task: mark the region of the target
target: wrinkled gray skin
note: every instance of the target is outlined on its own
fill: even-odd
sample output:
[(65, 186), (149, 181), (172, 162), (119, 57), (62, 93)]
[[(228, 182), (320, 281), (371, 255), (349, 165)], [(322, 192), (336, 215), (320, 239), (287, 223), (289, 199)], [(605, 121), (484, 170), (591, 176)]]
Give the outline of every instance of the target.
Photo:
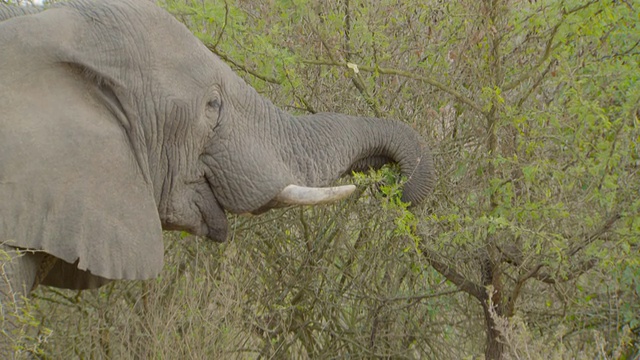
[(1, 3), (0, 4), (0, 21), (2, 21), (10, 18), (24, 15), (35, 14), (41, 11), (42, 9), (34, 7), (27, 7), (11, 6)]
[(0, 115), (0, 240), (5, 251), (21, 248), (40, 251), (3, 264), (8, 281), (0, 285), (0, 300), (5, 305), (10, 288), (26, 295), (31, 288), (44, 252), (58, 259), (41, 284), (75, 289), (94, 288), (112, 279), (149, 279), (161, 272), (163, 252), (162, 229), (183, 230), (223, 242), (227, 236), (226, 211), (234, 213), (258, 213), (280, 205), (274, 200), (287, 185), (326, 186), (344, 174), (396, 161), (408, 179), (402, 200), (420, 203), (431, 191), (434, 179), (431, 156), (421, 137), (403, 123), (380, 119), (352, 117), (339, 114), (321, 114), (297, 117), (284, 113), (240, 79), (231, 69), (202, 45), (184, 26), (149, 1), (95, 1), (73, 2), (38, 13), (0, 5)]

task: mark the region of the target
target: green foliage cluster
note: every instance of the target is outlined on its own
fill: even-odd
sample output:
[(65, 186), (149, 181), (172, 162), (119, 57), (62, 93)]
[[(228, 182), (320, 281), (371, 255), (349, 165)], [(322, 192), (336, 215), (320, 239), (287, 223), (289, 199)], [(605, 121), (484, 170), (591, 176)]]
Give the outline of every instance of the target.
[(30, 354), (36, 356), (43, 356), (44, 352), (42, 346), (48, 339), (52, 332), (50, 329), (42, 325), (40, 318), (36, 316), (37, 312), (37, 305), (24, 298), (13, 291), (11, 282), (7, 275), (7, 268), (10, 262), (22, 254), (14, 252), (9, 253), (0, 248), (0, 281), (1, 291), (9, 293), (8, 300), (0, 304), (0, 343), (9, 347), (18, 354)]
[(279, 106), (294, 113), (329, 111), (394, 118), (412, 125), (432, 144), (438, 176), (436, 191), (425, 207), (409, 209), (398, 201), (399, 187), (391, 169), (353, 178), (359, 185), (358, 197), (334, 206), (274, 211), (255, 218), (233, 218), (232, 239), (223, 245), (167, 234), (167, 268), (160, 280), (141, 283), (116, 283), (99, 292), (68, 293), (44, 288), (36, 293), (43, 323), (54, 330), (45, 351), (81, 358), (406, 358), (531, 358), (579, 358), (630, 359), (640, 355), (640, 69), (640, 4), (627, 1), (569, 0), (512, 1), (284, 0), (233, 1), (165, 0), (161, 3), (262, 94)]

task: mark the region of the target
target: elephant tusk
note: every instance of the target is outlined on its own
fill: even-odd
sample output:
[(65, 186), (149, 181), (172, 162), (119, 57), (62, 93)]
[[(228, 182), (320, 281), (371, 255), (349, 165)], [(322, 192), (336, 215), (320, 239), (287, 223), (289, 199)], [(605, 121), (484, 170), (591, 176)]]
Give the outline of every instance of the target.
[(338, 201), (347, 197), (356, 189), (355, 185), (348, 185), (333, 187), (324, 187), (320, 188), (312, 187), (306, 187), (294, 185), (287, 185), (274, 199), (276, 202), (288, 205), (312, 205), (323, 204)]

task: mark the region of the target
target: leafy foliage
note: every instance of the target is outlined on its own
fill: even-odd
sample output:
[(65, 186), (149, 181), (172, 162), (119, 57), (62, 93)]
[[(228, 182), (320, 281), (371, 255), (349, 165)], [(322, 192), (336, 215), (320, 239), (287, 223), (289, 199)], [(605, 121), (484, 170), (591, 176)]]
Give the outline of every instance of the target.
[(44, 326), (38, 317), (34, 315), (37, 310), (31, 302), (19, 295), (20, 292), (12, 288), (12, 283), (8, 277), (7, 270), (10, 262), (23, 255), (18, 251), (5, 251), (3, 246), (0, 250), (0, 290), (8, 301), (0, 303), (0, 342), (3, 346), (7, 346), (18, 354), (44, 355), (41, 345), (45, 342), (51, 334), (51, 330)]

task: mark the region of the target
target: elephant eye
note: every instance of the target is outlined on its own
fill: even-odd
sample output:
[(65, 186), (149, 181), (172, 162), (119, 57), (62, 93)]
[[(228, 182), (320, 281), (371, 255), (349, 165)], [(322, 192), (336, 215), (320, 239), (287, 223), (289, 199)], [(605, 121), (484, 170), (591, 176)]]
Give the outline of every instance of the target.
[(216, 99), (209, 100), (206, 104), (206, 116), (210, 119), (217, 123), (220, 113), (221, 107), (221, 103), (219, 99), (215, 98)]
[(222, 99), (220, 93), (218, 89), (212, 89), (206, 102), (205, 107), (205, 111), (206, 117), (215, 123), (219, 120), (222, 108)]
[(208, 110), (218, 110), (220, 106), (220, 101), (217, 99), (213, 99), (207, 102), (207, 106)]

